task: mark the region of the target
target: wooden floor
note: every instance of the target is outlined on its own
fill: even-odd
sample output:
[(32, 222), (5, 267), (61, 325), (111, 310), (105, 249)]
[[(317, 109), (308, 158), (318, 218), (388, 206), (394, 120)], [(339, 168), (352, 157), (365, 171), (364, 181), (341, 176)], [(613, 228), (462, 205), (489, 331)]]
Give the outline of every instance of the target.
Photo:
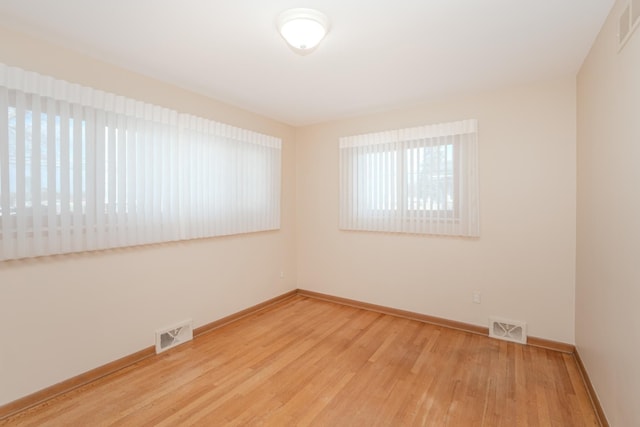
[(572, 355), (520, 345), (300, 296), (295, 296), (258, 313), (204, 335), (191, 342), (128, 368), (1, 422), (1, 426), (89, 426), (262, 425), (279, 426), (302, 425), (339, 426), (598, 426), (597, 420)]

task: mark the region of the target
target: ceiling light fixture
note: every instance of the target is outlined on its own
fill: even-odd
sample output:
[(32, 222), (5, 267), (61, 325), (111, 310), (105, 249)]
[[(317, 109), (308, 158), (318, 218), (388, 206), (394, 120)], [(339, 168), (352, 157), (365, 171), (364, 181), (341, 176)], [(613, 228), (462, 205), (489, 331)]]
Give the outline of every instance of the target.
[(283, 12), (279, 15), (277, 24), (279, 32), (295, 52), (303, 55), (312, 52), (325, 36), (328, 31), (328, 19), (326, 15), (314, 9), (300, 8), (295, 8)]

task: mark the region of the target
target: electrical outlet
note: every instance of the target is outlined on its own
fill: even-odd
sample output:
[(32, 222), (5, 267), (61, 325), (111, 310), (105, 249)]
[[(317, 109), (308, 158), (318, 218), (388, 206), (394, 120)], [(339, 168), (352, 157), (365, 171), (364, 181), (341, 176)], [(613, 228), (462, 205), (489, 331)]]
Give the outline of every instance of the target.
[(476, 304), (480, 304), (481, 302), (481, 293), (476, 291), (474, 291), (472, 295), (472, 302)]
[(281, 279), (285, 277), (284, 271), (281, 271), (280, 273), (280, 277)]

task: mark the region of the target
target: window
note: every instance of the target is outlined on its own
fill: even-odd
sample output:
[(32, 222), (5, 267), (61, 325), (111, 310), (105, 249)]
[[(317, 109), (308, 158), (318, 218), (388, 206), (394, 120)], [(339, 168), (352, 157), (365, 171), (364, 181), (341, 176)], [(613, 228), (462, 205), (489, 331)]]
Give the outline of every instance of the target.
[(340, 225), (341, 229), (471, 236), (479, 236), (477, 165), (477, 123), (474, 119), (456, 122), (340, 138)]
[(280, 227), (280, 174), (281, 140), (276, 138), (45, 77), (0, 64), (0, 260), (119, 247), (275, 229)]

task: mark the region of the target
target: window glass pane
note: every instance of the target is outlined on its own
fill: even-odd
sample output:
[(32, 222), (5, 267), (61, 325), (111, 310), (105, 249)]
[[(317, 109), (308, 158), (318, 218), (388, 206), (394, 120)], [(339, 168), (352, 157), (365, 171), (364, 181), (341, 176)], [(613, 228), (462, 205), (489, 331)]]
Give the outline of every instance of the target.
[(407, 208), (413, 210), (436, 211), (450, 211), (454, 209), (454, 177), (453, 144), (442, 144), (429, 146), (413, 148), (406, 150), (405, 165), (407, 184)]
[(16, 108), (10, 106), (8, 110), (9, 128), (8, 153), (9, 153), (9, 191), (10, 195), (9, 199), (10, 213), (15, 215), (16, 207), (16, 157), (17, 153), (16, 138)]

